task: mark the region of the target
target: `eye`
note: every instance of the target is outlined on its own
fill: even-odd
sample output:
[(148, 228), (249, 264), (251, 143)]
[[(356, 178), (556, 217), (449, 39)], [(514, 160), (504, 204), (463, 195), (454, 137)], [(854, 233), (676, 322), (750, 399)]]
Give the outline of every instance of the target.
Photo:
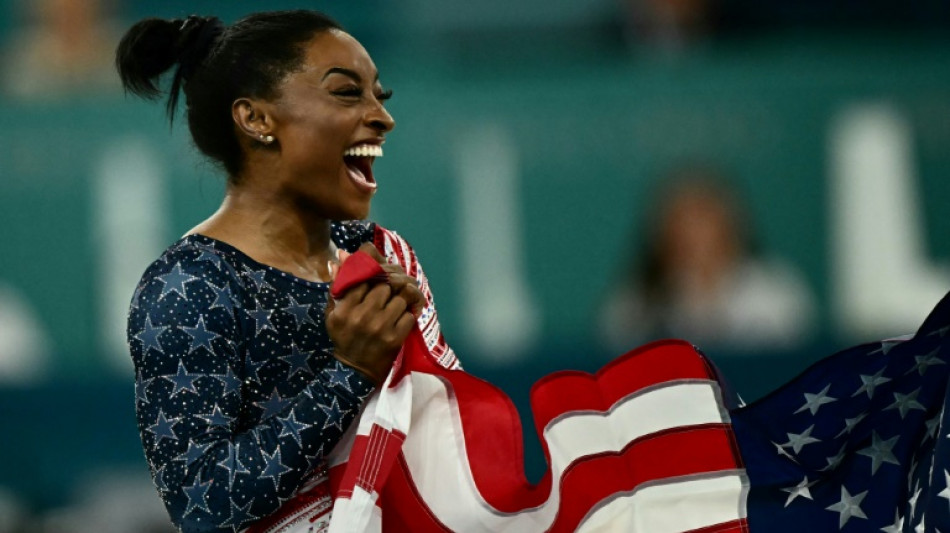
[(345, 98), (360, 98), (363, 94), (363, 90), (358, 86), (352, 85), (354, 86), (347, 86), (343, 88), (336, 90), (330, 92), (334, 95)]
[(381, 102), (384, 102), (392, 98), (393, 94), (393, 93), (392, 89), (387, 90), (383, 91), (376, 96), (376, 99)]

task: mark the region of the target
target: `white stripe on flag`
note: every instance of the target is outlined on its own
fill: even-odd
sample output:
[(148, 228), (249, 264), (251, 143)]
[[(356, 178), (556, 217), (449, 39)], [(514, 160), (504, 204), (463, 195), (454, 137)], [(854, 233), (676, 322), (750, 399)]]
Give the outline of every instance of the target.
[[(454, 398), (450, 400), (445, 384), (436, 376), (414, 372), (412, 376), (413, 386), (413, 421), (403, 451), (413, 481), (422, 498), (442, 523), (456, 531), (491, 533), (501, 531), (543, 531), (552, 524), (558, 510), (560, 496), (557, 481), (552, 483), (552, 492), (547, 501), (538, 507), (513, 514), (503, 513), (491, 507), (478, 492), (468, 464), (464, 439)], [(638, 393), (619, 401), (612, 410), (605, 413), (581, 412), (555, 420), (547, 428), (548, 441), (562, 440), (554, 460), (552, 475), (558, 480), (566, 467), (576, 459), (591, 454), (619, 450), (636, 438), (658, 431), (689, 425), (723, 422), (717, 387), (711, 381), (678, 382)], [(737, 487), (732, 496), (738, 501), (739, 491)], [(439, 447), (438, 453), (432, 453), (433, 447)]]
[(569, 413), (551, 421), (544, 431), (545, 438), (551, 447), (550, 452), (555, 473), (559, 474), (573, 461), (578, 458), (607, 451), (618, 451), (637, 438), (670, 428), (724, 422), (723, 412), (719, 407), (719, 390), (712, 382), (703, 380), (670, 382), (634, 393), (620, 400), (607, 412), (579, 411)]
[(735, 471), (727, 473), (670, 480), (662, 483), (648, 484), (616, 498), (596, 509), (584, 519), (577, 529), (577, 533), (612, 533), (618, 531), (633, 533), (679, 533), (738, 520), (746, 516), (744, 505), (746, 484), (744, 475)]
[[(412, 401), (412, 385), (410, 379), (402, 378), (395, 386), (390, 388), (394, 373), (390, 372), (380, 390), (386, 390), (386, 394), (378, 394), (379, 399), (373, 411), (365, 410), (364, 414), (373, 413), (374, 422), (379, 426), (387, 430), (395, 429), (403, 433), (407, 432), (410, 426), (411, 418), (410, 402)], [(368, 417), (362, 415), (361, 420)], [(361, 433), (363, 424), (361, 424)]]
[(362, 533), (376, 531), (381, 531), (381, 511), (375, 504), (378, 497), (375, 493), (370, 493), (357, 486), (350, 498), (338, 498), (334, 503), (333, 514), (347, 517), (347, 520), (331, 520), (328, 533)]

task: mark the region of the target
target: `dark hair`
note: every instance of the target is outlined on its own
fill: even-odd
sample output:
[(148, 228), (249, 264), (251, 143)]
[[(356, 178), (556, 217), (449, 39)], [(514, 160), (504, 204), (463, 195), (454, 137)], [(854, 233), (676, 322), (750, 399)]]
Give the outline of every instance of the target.
[(163, 75), (178, 64), (168, 92), (167, 111), (170, 121), (174, 119), (180, 89), (184, 92), (187, 120), (194, 143), (204, 154), (222, 164), (232, 180), (237, 178), (243, 164), (243, 157), (235, 132), (231, 112), (231, 104), (240, 97), (273, 98), (278, 83), (288, 74), (300, 68), (303, 62), (305, 50), (303, 45), (319, 32), (342, 27), (323, 13), (306, 10), (292, 10), (251, 14), (226, 28), (218, 18), (191, 16), (185, 19), (147, 18), (133, 25), (123, 37), (116, 50), (116, 66), (126, 91), (148, 99), (156, 99), (162, 92), (158, 84)]

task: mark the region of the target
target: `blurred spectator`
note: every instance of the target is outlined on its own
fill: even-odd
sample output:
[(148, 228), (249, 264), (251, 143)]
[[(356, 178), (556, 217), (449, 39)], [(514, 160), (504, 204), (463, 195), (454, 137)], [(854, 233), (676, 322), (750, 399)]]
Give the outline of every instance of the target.
[(32, 383), (42, 378), (47, 371), (50, 348), (50, 342), (48, 335), (25, 298), (13, 286), (0, 282), (0, 385)]
[(719, 11), (719, 0), (622, 0), (622, 23), (623, 39), (631, 49), (644, 48), (666, 55), (675, 55), (706, 40), (712, 33), (715, 28)]
[(657, 211), (646, 227), (648, 232), (643, 252), (635, 255), (604, 306), (600, 323), (604, 339), (613, 353), (630, 349), (645, 342), (668, 337), (682, 338), (702, 348), (712, 346), (726, 349), (733, 353), (790, 349), (808, 339), (814, 317), (815, 308), (811, 292), (791, 267), (775, 259), (761, 257), (755, 252), (748, 226), (736, 197), (714, 171), (701, 167), (678, 170), (664, 181), (664, 192), (653, 204)]
[(114, 23), (111, 7), (113, 0), (22, 0), (18, 4), (24, 23), (10, 34), (4, 50), (3, 89), (7, 94), (23, 99), (51, 100), (71, 95), (118, 92), (120, 85), (113, 65), (115, 49), (121, 34)]

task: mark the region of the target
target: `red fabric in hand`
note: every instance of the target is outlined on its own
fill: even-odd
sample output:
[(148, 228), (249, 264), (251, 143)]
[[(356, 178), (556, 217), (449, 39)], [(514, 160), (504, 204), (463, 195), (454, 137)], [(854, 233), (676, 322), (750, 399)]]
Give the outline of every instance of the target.
[(343, 261), (330, 289), (331, 296), (335, 299), (340, 299), (350, 289), (357, 285), (367, 282), (384, 282), (388, 280), (388, 275), (379, 263), (370, 254), (360, 251), (351, 254)]

